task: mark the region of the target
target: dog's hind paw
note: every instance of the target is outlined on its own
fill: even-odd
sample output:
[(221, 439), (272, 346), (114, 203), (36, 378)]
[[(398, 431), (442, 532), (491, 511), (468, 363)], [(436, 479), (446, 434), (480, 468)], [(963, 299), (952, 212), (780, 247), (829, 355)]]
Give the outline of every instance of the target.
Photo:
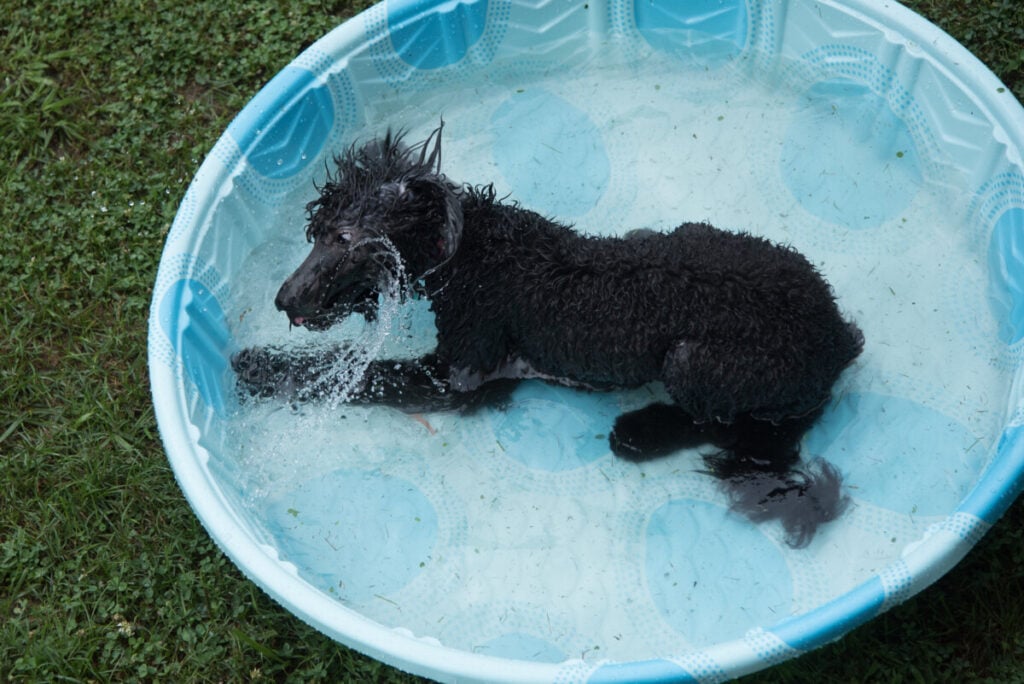
[(619, 415), (609, 436), (610, 448), (617, 457), (632, 461), (643, 461), (664, 456), (680, 449), (691, 448), (708, 442), (707, 426), (696, 424), (688, 414), (677, 406), (659, 403)]

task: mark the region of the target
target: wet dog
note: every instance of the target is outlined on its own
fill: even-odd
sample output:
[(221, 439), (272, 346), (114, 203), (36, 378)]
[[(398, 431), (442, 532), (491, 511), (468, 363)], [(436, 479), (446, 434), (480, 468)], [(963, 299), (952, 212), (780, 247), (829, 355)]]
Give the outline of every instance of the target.
[[(345, 401), (389, 404), (411, 411), (465, 409), (493, 399), (521, 379), (534, 378), (592, 391), (662, 383), (672, 403), (658, 403), (618, 416), (610, 433), (610, 449), (620, 457), (640, 461), (701, 444), (716, 448), (703, 456), (707, 471), (722, 481), (735, 509), (757, 521), (779, 519), (791, 547), (808, 545), (820, 524), (838, 517), (847, 502), (838, 472), (822, 459), (800, 460), (800, 440), (828, 402), (835, 379), (860, 353), (864, 339), (856, 326), (842, 318), (830, 286), (800, 252), (749, 234), (722, 231), (704, 223), (684, 223), (668, 234), (643, 229), (618, 237), (590, 237), (497, 196), (492, 185), (460, 185), (446, 178), (441, 167), (441, 126), (424, 141), (406, 146), (401, 133), (352, 147), (334, 160), (338, 168), (307, 207), (310, 254), (279, 289), (275, 303), (293, 325), (320, 331), (355, 313), (373, 319), (383, 287), (404, 273), (411, 289), (429, 298), (437, 326), (437, 349), (420, 359), (373, 361)], [(258, 347), (238, 353), (231, 359), (242, 389), (252, 394), (307, 397), (329, 380), (322, 354), (302, 354)]]

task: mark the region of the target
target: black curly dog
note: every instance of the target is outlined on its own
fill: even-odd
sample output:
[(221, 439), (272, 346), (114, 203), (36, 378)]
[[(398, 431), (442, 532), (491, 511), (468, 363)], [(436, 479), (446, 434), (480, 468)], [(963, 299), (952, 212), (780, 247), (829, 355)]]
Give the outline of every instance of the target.
[[(429, 297), (437, 326), (437, 350), (419, 360), (374, 360), (347, 401), (390, 404), (411, 411), (472, 408), (522, 378), (537, 378), (583, 389), (629, 388), (660, 381), (675, 404), (656, 403), (618, 417), (609, 438), (613, 453), (640, 461), (704, 443), (718, 450), (704, 456), (706, 470), (724, 482), (734, 508), (756, 521), (780, 519), (791, 547), (808, 545), (820, 524), (838, 517), (847, 503), (837, 471), (821, 459), (800, 463), (800, 438), (820, 414), (839, 375), (860, 353), (864, 341), (859, 329), (842, 318), (829, 285), (801, 253), (750, 235), (725, 232), (706, 224), (684, 223), (668, 234), (639, 229), (622, 237), (590, 237), (515, 204), (497, 200), (493, 186), (456, 185), (441, 173), (441, 125), (424, 142), (406, 147), (400, 134), (373, 140), (336, 158), (337, 170), (307, 207), (312, 252), (282, 286), (275, 301), (293, 325), (323, 330), (353, 312), (374, 318), (383, 281), (394, 277), (396, 249), (412, 287)], [(242, 388), (253, 394), (296, 396), (323, 377), (323, 353), (304, 355), (263, 348), (242, 351), (231, 359)]]

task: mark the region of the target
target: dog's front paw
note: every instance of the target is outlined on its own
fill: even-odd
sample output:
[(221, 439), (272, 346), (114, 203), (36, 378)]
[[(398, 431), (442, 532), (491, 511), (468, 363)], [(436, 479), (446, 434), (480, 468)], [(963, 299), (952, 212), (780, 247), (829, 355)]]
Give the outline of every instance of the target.
[(230, 359), (231, 366), (237, 377), (239, 392), (244, 395), (265, 398), (288, 395), (293, 389), (294, 384), (289, 362), (286, 356), (265, 348), (248, 348), (233, 354)]

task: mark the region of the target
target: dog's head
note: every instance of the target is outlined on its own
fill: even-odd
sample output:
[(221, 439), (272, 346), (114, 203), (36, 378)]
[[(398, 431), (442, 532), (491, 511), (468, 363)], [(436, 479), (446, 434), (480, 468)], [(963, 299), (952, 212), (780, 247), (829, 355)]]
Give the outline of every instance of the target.
[(314, 244), (310, 254), (280, 288), (275, 301), (277, 308), (285, 312), (293, 325), (323, 330), (352, 313), (360, 313), (370, 320), (375, 318), (380, 291), (403, 276), (410, 284), (422, 279), (452, 258), (458, 246), (462, 229), (462, 211), (457, 188), (440, 172), (442, 124), (423, 141), (411, 146), (404, 145), (402, 132), (356, 146), (334, 159), (338, 170), (319, 189), (320, 197), (308, 204), (307, 239)]

